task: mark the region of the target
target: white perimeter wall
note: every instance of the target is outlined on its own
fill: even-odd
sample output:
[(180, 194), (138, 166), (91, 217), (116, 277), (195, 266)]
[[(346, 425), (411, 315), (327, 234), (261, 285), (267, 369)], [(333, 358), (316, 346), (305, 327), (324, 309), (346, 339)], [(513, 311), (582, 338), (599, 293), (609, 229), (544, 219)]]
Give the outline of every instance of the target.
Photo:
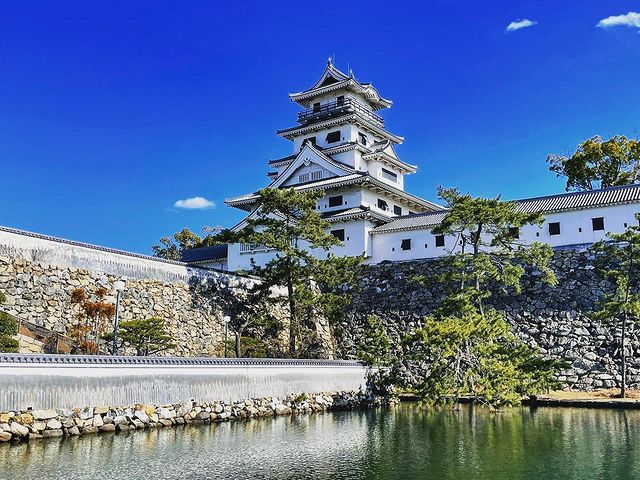
[[(520, 234), (521, 241), (526, 244), (536, 241), (549, 244), (553, 247), (586, 244), (590, 244), (605, 238), (607, 232), (620, 233), (629, 225), (638, 225), (634, 215), (640, 211), (640, 204), (629, 204), (547, 214), (541, 227), (534, 225), (523, 227)], [(370, 263), (379, 263), (386, 260), (391, 261), (398, 261), (422, 258), (432, 258), (446, 255), (453, 251), (459, 250), (454, 237), (445, 237), (445, 247), (435, 247), (435, 237), (429, 228), (415, 230), (374, 234), (372, 236), (372, 255)], [(604, 217), (605, 231), (593, 231), (591, 218)], [(550, 235), (548, 223), (560, 222), (560, 235)], [(411, 239), (411, 250), (402, 251), (401, 244), (403, 239)]]
[(325, 366), (303, 365), (222, 365), (218, 366), (158, 365), (72, 365), (18, 364), (3, 363), (0, 359), (0, 377), (2, 381), (0, 392), (0, 411), (22, 410), (31, 407), (35, 409), (91, 407), (107, 405), (124, 406), (145, 403), (157, 404), (186, 403), (192, 400), (203, 402), (224, 401), (287, 395), (292, 394), (366, 390), (367, 367), (360, 365), (331, 365)]

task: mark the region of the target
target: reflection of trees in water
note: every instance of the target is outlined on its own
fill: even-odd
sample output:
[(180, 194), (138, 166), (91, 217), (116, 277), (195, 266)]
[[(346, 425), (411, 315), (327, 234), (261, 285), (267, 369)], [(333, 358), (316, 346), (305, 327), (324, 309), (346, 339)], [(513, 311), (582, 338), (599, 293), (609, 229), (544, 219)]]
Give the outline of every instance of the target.
[(450, 478), (476, 479), (549, 478), (567, 479), (574, 478), (639, 478), (640, 466), (637, 459), (640, 448), (636, 443), (640, 436), (640, 411), (627, 411), (576, 409), (506, 409), (497, 415), (480, 408), (466, 407), (458, 411), (424, 409), (403, 404), (404, 414), (389, 415), (370, 425), (366, 460), (368, 478)]
[(14, 479), (31, 478), (117, 479), (122, 478), (190, 478), (339, 479), (426, 478), (471, 480), (530, 478), (556, 479), (610, 478), (623, 479), (640, 478), (639, 452), (640, 412), (578, 409), (507, 409), (497, 415), (480, 408), (464, 408), (460, 411), (432, 410), (403, 405), (389, 409), (284, 417), (199, 426), (189, 426), (116, 434), (88, 435), (81, 438), (53, 439), (12, 446), (0, 445), (0, 476)]

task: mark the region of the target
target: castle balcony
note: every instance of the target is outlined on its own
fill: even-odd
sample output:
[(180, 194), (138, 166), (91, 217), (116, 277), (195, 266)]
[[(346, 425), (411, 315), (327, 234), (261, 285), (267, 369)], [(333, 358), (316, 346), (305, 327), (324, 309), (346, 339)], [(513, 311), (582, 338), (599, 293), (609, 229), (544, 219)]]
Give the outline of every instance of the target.
[(348, 113), (357, 113), (381, 127), (384, 127), (384, 119), (362, 104), (351, 98), (350, 97), (338, 99), (335, 101), (320, 105), (315, 105), (313, 108), (302, 111), (298, 113), (298, 122), (302, 124), (307, 124)]

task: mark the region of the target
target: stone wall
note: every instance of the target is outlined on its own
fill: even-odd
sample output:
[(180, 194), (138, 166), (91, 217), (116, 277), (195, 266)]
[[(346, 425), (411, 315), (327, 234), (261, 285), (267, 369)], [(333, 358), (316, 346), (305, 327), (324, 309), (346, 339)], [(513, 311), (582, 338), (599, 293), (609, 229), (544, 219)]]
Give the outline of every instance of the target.
[[(518, 295), (495, 292), (489, 302), (506, 316), (516, 335), (540, 349), (543, 354), (568, 361), (572, 366), (558, 377), (568, 388), (587, 389), (618, 386), (621, 377), (617, 365), (619, 356), (620, 330), (614, 325), (591, 320), (588, 313), (593, 311), (605, 292), (610, 291), (611, 286), (594, 273), (591, 257), (586, 251), (558, 250), (554, 252), (552, 264), (559, 281), (555, 288), (541, 284), (537, 276), (530, 271), (524, 278), (522, 294)], [(388, 262), (367, 267), (361, 279), (360, 288), (355, 294), (350, 314), (344, 323), (338, 326), (340, 353), (346, 357), (354, 355), (363, 332), (364, 320), (368, 314), (375, 314), (381, 317), (390, 336), (397, 347), (404, 335), (420, 325), (423, 317), (431, 312), (445, 294), (443, 286), (436, 283), (427, 288), (418, 284), (411, 278), (418, 274), (434, 279), (442, 267), (438, 260), (418, 260), (407, 262)], [(627, 350), (628, 360), (628, 382), (634, 387), (640, 387), (640, 338), (630, 322), (629, 327), (631, 332)]]
[(0, 443), (7, 442), (15, 443), (44, 438), (61, 437), (162, 428), (184, 425), (198, 425), (230, 421), (256, 419), (281, 415), (295, 415), (344, 410), (381, 405), (385, 399), (360, 391), (351, 392), (299, 393), (279, 397), (251, 398), (232, 401), (191, 402), (185, 403), (157, 405), (147, 403), (128, 406), (88, 406), (72, 409), (54, 409), (0, 412)]
[[(159, 317), (165, 320), (165, 328), (173, 336), (176, 348), (162, 353), (168, 355), (193, 356), (222, 354), (224, 330), (222, 316), (234, 313), (228, 309), (229, 291), (244, 292), (256, 279), (207, 269), (191, 267), (182, 263), (35, 234), (0, 226), (0, 290), (6, 294), (7, 300), (2, 309), (17, 317), (19, 321), (26, 321), (64, 335), (78, 321), (77, 310), (71, 303), (71, 292), (77, 288), (83, 288), (90, 296), (103, 286), (109, 294), (105, 301), (115, 303), (113, 284), (117, 280), (126, 281), (120, 311), (122, 320)], [(227, 293), (224, 297), (228, 302), (223, 302), (222, 291)]]

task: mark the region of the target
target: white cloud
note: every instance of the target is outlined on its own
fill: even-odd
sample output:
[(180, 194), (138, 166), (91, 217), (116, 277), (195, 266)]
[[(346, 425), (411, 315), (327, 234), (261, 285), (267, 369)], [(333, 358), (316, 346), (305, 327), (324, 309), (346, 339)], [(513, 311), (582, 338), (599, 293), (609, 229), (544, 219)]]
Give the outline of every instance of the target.
[(520, 20), (514, 21), (509, 24), (506, 28), (506, 32), (511, 32), (526, 28), (533, 26), (537, 24), (537, 22), (527, 19), (522, 19)]
[(177, 208), (188, 209), (210, 209), (215, 207), (215, 203), (205, 198), (200, 196), (194, 197), (176, 201), (173, 206)]
[(619, 26), (625, 26), (640, 29), (640, 13), (636, 12), (630, 12), (624, 15), (610, 16), (599, 21), (596, 26), (602, 28), (609, 28)]

